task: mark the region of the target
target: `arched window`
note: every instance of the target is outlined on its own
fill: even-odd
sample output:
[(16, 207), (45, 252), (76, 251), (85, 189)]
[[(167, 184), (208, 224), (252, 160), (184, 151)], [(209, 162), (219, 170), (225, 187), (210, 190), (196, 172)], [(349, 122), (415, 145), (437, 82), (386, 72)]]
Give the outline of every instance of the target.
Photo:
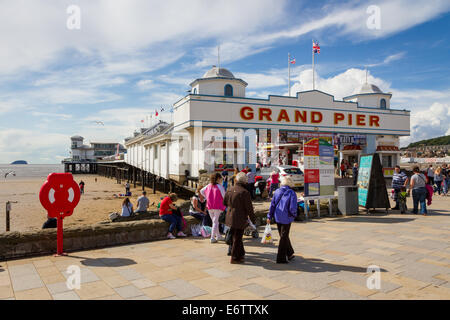
[(385, 99), (381, 99), (380, 102), (380, 108), (382, 109), (386, 109), (386, 100)]
[(197, 88), (194, 88), (193, 90), (193, 94), (197, 94)]
[(226, 84), (224, 88), (224, 96), (233, 96), (233, 88), (230, 84)]

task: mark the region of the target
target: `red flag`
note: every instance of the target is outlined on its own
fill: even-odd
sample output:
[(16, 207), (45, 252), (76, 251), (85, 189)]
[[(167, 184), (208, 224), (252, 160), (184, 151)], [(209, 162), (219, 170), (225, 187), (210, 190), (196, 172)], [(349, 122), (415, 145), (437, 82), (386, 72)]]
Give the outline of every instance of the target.
[(144, 123), (144, 120), (142, 118), (141, 123)]
[(155, 116), (158, 116), (158, 112), (155, 108)]
[(295, 58), (290, 61), (291, 64), (295, 64), (296, 63)]

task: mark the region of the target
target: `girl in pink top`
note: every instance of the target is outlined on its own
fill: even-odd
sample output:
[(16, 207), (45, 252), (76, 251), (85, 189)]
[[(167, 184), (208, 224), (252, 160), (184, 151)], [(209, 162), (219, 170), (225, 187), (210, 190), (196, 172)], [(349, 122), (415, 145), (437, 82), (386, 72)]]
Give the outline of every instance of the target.
[(220, 173), (213, 173), (211, 176), (211, 183), (209, 184), (200, 191), (202, 195), (206, 198), (207, 203), (206, 204), (208, 211), (212, 221), (211, 243), (215, 243), (219, 240), (224, 240), (219, 231), (219, 219), (220, 215), (225, 209), (223, 202), (225, 191), (222, 185), (222, 177)]
[(273, 193), (277, 188), (278, 190), (279, 184), (279, 173), (275, 171), (274, 170), (271, 174), (271, 182), (269, 192), (269, 197), (272, 198)]

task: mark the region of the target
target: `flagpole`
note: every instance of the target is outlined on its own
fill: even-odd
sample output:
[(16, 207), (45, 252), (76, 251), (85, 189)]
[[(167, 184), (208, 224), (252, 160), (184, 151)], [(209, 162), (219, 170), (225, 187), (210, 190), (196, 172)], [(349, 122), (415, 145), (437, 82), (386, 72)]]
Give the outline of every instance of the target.
[(291, 92), (290, 79), (290, 53), (288, 53), (288, 96), (291, 96)]
[(315, 71), (314, 56), (315, 56), (314, 51), (314, 40), (313, 42), (312, 57), (312, 64), (313, 80), (313, 90), (315, 90)]

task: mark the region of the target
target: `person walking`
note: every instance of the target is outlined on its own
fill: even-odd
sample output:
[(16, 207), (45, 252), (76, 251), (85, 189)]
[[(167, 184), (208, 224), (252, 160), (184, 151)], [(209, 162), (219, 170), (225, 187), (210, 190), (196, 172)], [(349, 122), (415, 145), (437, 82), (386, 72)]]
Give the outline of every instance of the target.
[(125, 184), (125, 190), (126, 188), (125, 194), (128, 195), (130, 191), (130, 185), (127, 181)]
[(411, 177), (410, 190), (412, 190), (413, 205), (413, 209), (412, 213), (417, 215), (418, 211), (419, 204), (420, 202), (420, 214), (426, 215), (427, 213), (426, 202), (425, 202), (427, 194), (426, 185), (426, 179), (424, 175), (420, 171), (419, 167), (417, 166), (413, 168), (413, 176)]
[(340, 168), (341, 172), (341, 178), (345, 178), (346, 174), (346, 168), (345, 161), (344, 158), (341, 162)]
[(232, 178), (231, 176), (231, 181), (233, 187), (235, 183), (235, 179), (237, 175), (239, 172), (238, 168), (234, 168), (234, 172)]
[(80, 192), (82, 194), (84, 194), (84, 190), (85, 184), (83, 180), (81, 180), (79, 184)]
[(439, 194), (437, 195), (441, 195), (442, 186), (443, 180), (444, 179), (442, 173), (442, 171), (441, 167), (438, 167), (434, 172), (434, 181), (436, 185), (435, 193), (436, 192)]
[(447, 164), (443, 164), (442, 166), (442, 170), (441, 172), (443, 176), (443, 195), (446, 196), (447, 196), (449, 184), (450, 182), (449, 172)]
[(428, 169), (427, 170), (427, 176), (429, 180), (430, 185), (434, 187), (434, 173), (435, 169), (434, 171), (433, 166), (434, 165), (430, 164)]
[(357, 184), (358, 172), (358, 164), (359, 163), (355, 162), (352, 169), (353, 181), (353, 185), (356, 185)]
[(279, 173), (275, 171), (274, 171), (271, 173), (270, 180), (269, 197), (272, 198), (273, 194), (274, 191), (278, 189), (279, 185)]
[(392, 188), (394, 191), (394, 200), (396, 204), (395, 206), (390, 209), (394, 210), (398, 210), (400, 209), (399, 204), (399, 191), (400, 193), (402, 187), (406, 187), (409, 181), (409, 179), (405, 173), (401, 171), (400, 166), (396, 165), (398, 166), (395, 166), (394, 172), (392, 180)]
[(174, 213), (178, 209), (173, 203), (177, 200), (177, 196), (175, 193), (171, 193), (163, 199), (160, 205), (160, 210), (159, 214), (161, 219), (169, 223), (169, 227), (167, 237), (169, 239), (175, 239), (174, 233), (175, 227), (178, 231), (177, 236), (182, 237), (187, 237), (182, 231), (183, 228), (182, 223), (182, 217)]
[(219, 228), (219, 218), (221, 214), (225, 209), (223, 202), (225, 191), (222, 185), (222, 177), (220, 173), (217, 172), (210, 175), (210, 183), (201, 190), (202, 195), (206, 198), (207, 206), (208, 211), (212, 221), (211, 243), (215, 243), (219, 240), (224, 240), (220, 233)]
[(290, 177), (283, 177), (281, 181), (281, 186), (274, 194), (267, 217), (267, 223), (270, 224), (273, 218), (277, 224), (277, 227), (280, 237), (276, 262), (279, 263), (287, 263), (293, 259), (294, 259), (294, 252), (289, 237), (289, 233), (291, 225), (297, 215), (297, 196), (294, 190), (293, 191), (294, 183)]
[(255, 186), (254, 188), (256, 174), (252, 170), (250, 167), (248, 170), (247, 176), (248, 180), (248, 189), (250, 193), (252, 200), (256, 199), (255, 198)]
[(245, 251), (242, 239), (244, 231), (248, 223), (248, 219), (255, 223), (256, 219), (250, 194), (247, 188), (248, 180), (246, 174), (241, 172), (237, 174), (235, 184), (234, 186), (228, 189), (225, 195), (223, 203), (227, 208), (226, 220), (225, 223), (230, 229), (230, 233), (232, 238), (231, 249), (231, 258), (230, 263), (235, 264), (244, 262)]
[(222, 186), (223, 185), (225, 191), (227, 190), (228, 186), (228, 179), (229, 175), (227, 170), (225, 169), (224, 169), (221, 174), (222, 176), (223, 182)]

